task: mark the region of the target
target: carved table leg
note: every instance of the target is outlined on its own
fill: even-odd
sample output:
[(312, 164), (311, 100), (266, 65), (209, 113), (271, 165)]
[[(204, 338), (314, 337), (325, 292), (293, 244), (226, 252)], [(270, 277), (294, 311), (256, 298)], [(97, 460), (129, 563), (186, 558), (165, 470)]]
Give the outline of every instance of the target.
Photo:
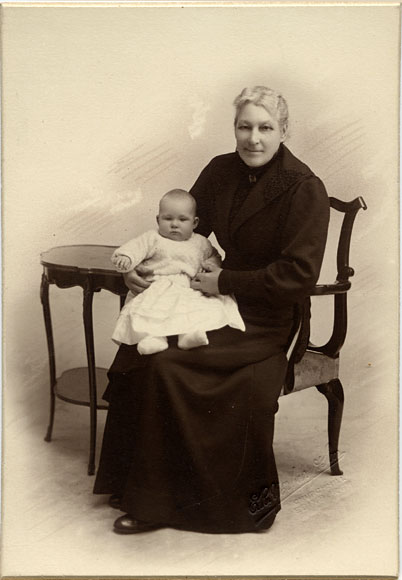
[(95, 471), (96, 432), (97, 428), (97, 393), (95, 367), (94, 337), (93, 332), (92, 306), (93, 300), (93, 291), (88, 280), (87, 287), (84, 288), (83, 307), (83, 315), (88, 366), (89, 388), (90, 414), (90, 450), (88, 468), (88, 475), (93, 475)]
[(40, 297), (43, 309), (44, 321), (45, 325), (49, 360), (50, 382), (50, 413), (49, 422), (45, 439), (45, 441), (50, 442), (54, 423), (55, 407), (55, 394), (56, 376), (55, 357), (53, 335), (49, 299), (49, 280), (44, 272), (42, 276), (40, 291)]
[(338, 445), (344, 402), (344, 393), (342, 385), (339, 379), (335, 379), (327, 383), (318, 385), (317, 386), (318, 391), (326, 397), (328, 402), (328, 426), (329, 448), (329, 454), (331, 473), (333, 475), (342, 475), (343, 473), (339, 466), (338, 455)]

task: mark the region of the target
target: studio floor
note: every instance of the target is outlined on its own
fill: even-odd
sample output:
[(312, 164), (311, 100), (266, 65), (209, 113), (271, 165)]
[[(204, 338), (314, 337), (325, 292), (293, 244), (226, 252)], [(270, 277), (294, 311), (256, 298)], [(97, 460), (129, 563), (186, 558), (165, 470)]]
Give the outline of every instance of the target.
[[(88, 441), (88, 409), (57, 401), (54, 437), (51, 443), (44, 442), (47, 421), (48, 401), (44, 395), (40, 405), (34, 393), (45, 391), (45, 386), (39, 384), (27, 397), (17, 390), (5, 396), (3, 483), (3, 533), (2, 576), (109, 576), (198, 575), (268, 576), (279, 575), (397, 576), (397, 414), (391, 385), (380, 384), (374, 367), (361, 368), (359, 385), (351, 384), (346, 371), (342, 376), (346, 398), (340, 445), (342, 476), (332, 477), (328, 471), (326, 426), (327, 406), (325, 398), (314, 389), (281, 398), (275, 432), (275, 448), (282, 489), (282, 508), (273, 527), (263, 534), (212, 535), (166, 529), (139, 535), (120, 536), (112, 531), (113, 521), (121, 514), (107, 505), (107, 497), (92, 495), (93, 477), (87, 475)], [(98, 453), (106, 414), (99, 411)]]

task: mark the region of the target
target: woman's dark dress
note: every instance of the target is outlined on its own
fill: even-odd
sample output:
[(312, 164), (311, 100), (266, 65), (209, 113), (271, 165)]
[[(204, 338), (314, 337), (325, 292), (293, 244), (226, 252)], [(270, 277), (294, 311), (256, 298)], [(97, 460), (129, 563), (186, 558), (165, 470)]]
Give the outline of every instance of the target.
[(249, 171), (236, 152), (214, 158), (201, 174), (191, 191), (197, 201), (200, 220), (199, 233), (207, 236), (213, 231), (226, 254), (219, 282), (220, 292), (235, 294), (246, 326), (246, 333), (228, 327), (208, 333), (210, 345), (187, 351), (178, 350), (176, 337), (169, 338), (169, 350), (149, 356), (139, 356), (135, 346), (121, 345), (109, 372), (110, 382), (104, 397), (110, 404), (94, 493), (122, 494), (122, 510), (139, 520), (203, 532), (218, 533), (250, 532), (268, 529), (280, 508), (278, 477), (272, 447), (275, 414), (287, 367), (286, 350), (307, 298), (318, 277), (325, 245), (329, 213), (328, 197), (320, 180), (282, 144), (277, 154), (264, 168)]

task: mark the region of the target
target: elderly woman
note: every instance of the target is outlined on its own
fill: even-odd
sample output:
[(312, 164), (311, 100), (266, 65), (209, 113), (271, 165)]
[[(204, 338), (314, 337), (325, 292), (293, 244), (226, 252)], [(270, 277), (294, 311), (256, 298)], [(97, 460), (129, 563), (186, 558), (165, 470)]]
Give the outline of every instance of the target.
[[(204, 169), (190, 191), (197, 201), (200, 223), (198, 232), (206, 236), (213, 232), (226, 255), (223, 264), (197, 276), (191, 285), (207, 294), (233, 294), (246, 325), (246, 333), (226, 326), (209, 334), (210, 345), (183, 352), (173, 342), (168, 350), (142, 358), (132, 346), (121, 346), (109, 372), (110, 381), (105, 397), (110, 404), (94, 493), (112, 494), (109, 503), (127, 513), (116, 520), (114, 528), (117, 533), (136, 533), (167, 527), (211, 533), (259, 532), (270, 528), (280, 508), (279, 483), (272, 446), (277, 403), (287, 370), (286, 352), (301, 321), (309, 318), (309, 295), (318, 278), (326, 242), (329, 214), (328, 196), (320, 179), (283, 144), (287, 136), (288, 114), (285, 99), (273, 90), (260, 86), (244, 90), (234, 101), (236, 152), (215, 157)], [(134, 291), (141, 291), (148, 284), (134, 272), (126, 276), (126, 284)]]

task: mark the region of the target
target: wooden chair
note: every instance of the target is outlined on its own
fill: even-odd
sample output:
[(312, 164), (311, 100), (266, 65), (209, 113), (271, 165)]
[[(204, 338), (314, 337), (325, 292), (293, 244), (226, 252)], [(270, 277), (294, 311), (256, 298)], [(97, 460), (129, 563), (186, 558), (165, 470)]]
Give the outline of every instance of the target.
[[(282, 395), (286, 395), (314, 386), (328, 399), (328, 423), (329, 457), (331, 475), (342, 475), (338, 458), (338, 445), (344, 402), (344, 393), (342, 384), (339, 378), (339, 354), (345, 340), (347, 331), (347, 293), (351, 287), (350, 277), (354, 275), (354, 271), (349, 265), (349, 254), (352, 230), (357, 211), (368, 208), (361, 196), (349, 202), (343, 202), (331, 196), (330, 203), (331, 209), (344, 213), (337, 249), (337, 272), (336, 281), (331, 284), (320, 284), (315, 287), (312, 296), (334, 296), (334, 316), (332, 333), (327, 343), (321, 346), (316, 346), (310, 343), (302, 358), (298, 363), (294, 359), (295, 347), (289, 357), (289, 367), (286, 382), (283, 388)], [(298, 332), (299, 336), (303, 336), (303, 321)]]

